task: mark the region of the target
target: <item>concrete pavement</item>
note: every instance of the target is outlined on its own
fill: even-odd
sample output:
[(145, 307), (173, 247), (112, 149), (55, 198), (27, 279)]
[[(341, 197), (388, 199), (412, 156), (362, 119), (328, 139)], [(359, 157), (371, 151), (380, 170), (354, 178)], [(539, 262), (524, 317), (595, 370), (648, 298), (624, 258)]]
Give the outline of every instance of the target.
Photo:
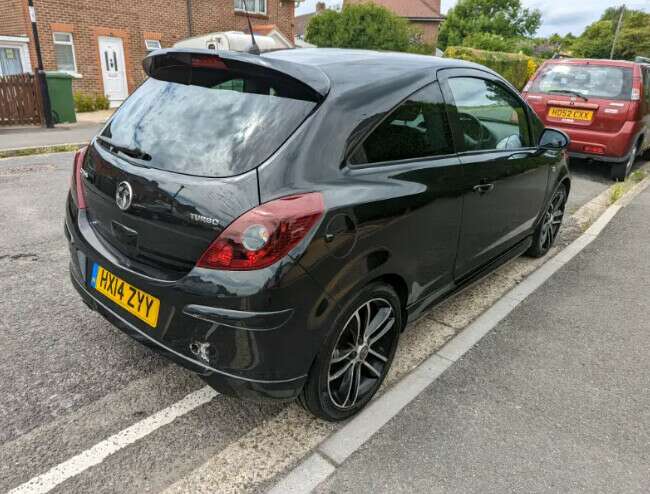
[(53, 129), (48, 129), (39, 127), (27, 128), (22, 128), (0, 129), (0, 150), (49, 146), (68, 144), (73, 144), (89, 142), (92, 137), (97, 134), (103, 124), (88, 122), (69, 125), (62, 125), (58, 126)]
[(650, 479), (650, 324), (646, 305), (650, 291), (650, 263), (647, 258), (650, 237), (650, 188), (646, 190), (612, 220), (601, 236), (533, 293), (476, 346), (395, 417), (315, 490), (320, 493), (365, 492), (647, 492)]
[(52, 129), (30, 126), (22, 127), (0, 128), (0, 150), (52, 146), (68, 144), (76, 144), (89, 142), (91, 138), (95, 136), (105, 123), (112, 115), (115, 109), (91, 112), (77, 113), (77, 123), (71, 124), (59, 124)]

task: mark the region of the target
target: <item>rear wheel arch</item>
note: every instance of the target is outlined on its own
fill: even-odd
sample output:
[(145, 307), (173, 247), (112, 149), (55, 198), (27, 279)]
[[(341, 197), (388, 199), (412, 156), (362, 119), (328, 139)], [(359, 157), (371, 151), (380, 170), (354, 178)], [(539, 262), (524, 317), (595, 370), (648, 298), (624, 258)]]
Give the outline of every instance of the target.
[(409, 294), (408, 285), (403, 277), (394, 273), (388, 273), (390, 274), (385, 274), (371, 280), (365, 284), (366, 286), (375, 283), (383, 283), (392, 287), (397, 294), (400, 300), (402, 316), (402, 321), (404, 321), (404, 327), (400, 328), (402, 332), (405, 328), (407, 317), (407, 312), (406, 308), (408, 303)]

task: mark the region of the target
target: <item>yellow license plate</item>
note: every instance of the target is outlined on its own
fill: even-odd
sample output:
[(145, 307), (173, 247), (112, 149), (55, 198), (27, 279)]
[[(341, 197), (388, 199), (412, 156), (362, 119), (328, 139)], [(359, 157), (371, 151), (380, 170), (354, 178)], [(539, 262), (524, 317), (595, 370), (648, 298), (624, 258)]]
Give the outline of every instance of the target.
[(593, 111), (589, 110), (584, 110), (564, 108), (552, 107), (549, 111), (548, 116), (561, 119), (567, 119), (583, 121), (591, 121), (593, 118)]
[(134, 315), (152, 327), (156, 327), (158, 320), (160, 305), (159, 299), (129, 284), (120, 278), (111, 273), (96, 263), (93, 266), (91, 281), (91, 286), (124, 309), (128, 312)]

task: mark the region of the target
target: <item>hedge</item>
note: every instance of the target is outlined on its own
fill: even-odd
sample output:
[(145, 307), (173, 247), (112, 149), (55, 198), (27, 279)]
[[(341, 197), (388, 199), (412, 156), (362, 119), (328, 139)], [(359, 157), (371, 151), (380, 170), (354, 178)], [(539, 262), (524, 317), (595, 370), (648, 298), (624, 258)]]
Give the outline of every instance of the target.
[(100, 110), (107, 110), (110, 106), (110, 102), (107, 97), (101, 94), (88, 94), (80, 92), (75, 92), (73, 96), (76, 112), (90, 112)]
[(477, 63), (488, 67), (497, 72), (514, 85), (518, 90), (522, 90), (530, 78), (535, 72), (538, 66), (537, 62), (534, 58), (522, 54), (499, 52), (486, 51), (467, 47), (448, 47), (443, 55), (447, 58), (451, 58), (460, 59)]

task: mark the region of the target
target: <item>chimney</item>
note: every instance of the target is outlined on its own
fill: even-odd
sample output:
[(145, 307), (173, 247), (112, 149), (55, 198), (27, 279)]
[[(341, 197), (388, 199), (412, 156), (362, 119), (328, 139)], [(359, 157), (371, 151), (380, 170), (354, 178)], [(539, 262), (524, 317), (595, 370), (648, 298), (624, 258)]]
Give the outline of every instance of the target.
[(316, 4), (316, 12), (319, 13), (325, 10), (326, 8), (326, 3), (321, 1)]

